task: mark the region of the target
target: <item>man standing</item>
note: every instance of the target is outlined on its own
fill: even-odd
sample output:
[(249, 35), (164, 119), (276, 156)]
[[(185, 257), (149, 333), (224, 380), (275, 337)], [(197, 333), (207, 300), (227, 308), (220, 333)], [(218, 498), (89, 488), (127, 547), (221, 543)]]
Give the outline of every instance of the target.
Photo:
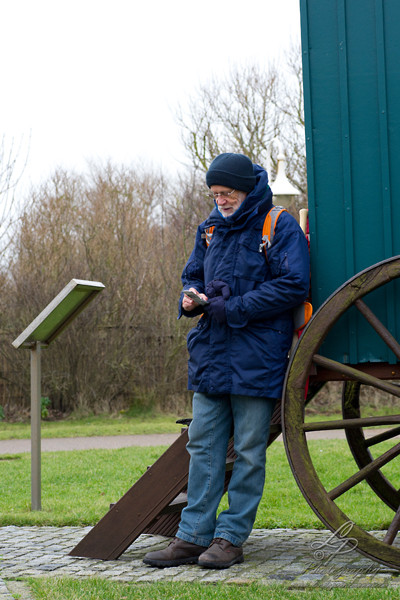
[[(265, 218), (272, 206), (272, 193), (268, 185), (268, 173), (242, 154), (223, 153), (214, 159), (206, 175), (206, 181), (216, 205), (206, 221), (199, 226), (194, 249), (184, 269), (182, 277), (184, 290), (196, 291), (207, 304), (203, 306), (185, 294), (181, 295), (180, 316), (192, 317), (202, 315), (188, 335), (189, 367), (189, 389), (193, 390), (193, 419), (189, 428), (189, 441), (187, 447), (190, 457), (187, 507), (183, 510), (176, 538), (164, 550), (148, 553), (143, 562), (158, 567), (168, 567), (193, 562), (208, 568), (226, 568), (243, 561), (242, 546), (252, 530), (265, 481), (265, 457), (271, 417), (275, 405), (281, 394), (293, 332), (292, 310), (307, 298), (309, 287), (309, 255), (306, 239), (295, 219), (286, 212), (282, 213), (277, 221), (273, 243), (265, 255), (262, 246), (262, 230)], [(233, 429), (235, 461), (228, 489), (228, 509), (215, 516), (223, 493), (227, 445)]]

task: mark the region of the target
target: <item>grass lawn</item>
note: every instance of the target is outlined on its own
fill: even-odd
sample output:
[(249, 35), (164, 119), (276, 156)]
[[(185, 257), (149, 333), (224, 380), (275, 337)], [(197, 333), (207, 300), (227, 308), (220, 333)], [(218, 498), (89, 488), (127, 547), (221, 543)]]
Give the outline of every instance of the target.
[[(30, 512), (30, 454), (26, 453), (18, 455), (0, 456), (0, 479), (2, 483), (2, 493), (0, 497), (0, 525), (94, 525), (109, 509), (109, 504), (118, 500), (162, 453), (166, 447), (132, 447), (113, 450), (94, 450), (63, 452), (46, 452), (42, 454), (42, 511)], [(274, 442), (268, 452), (266, 485), (255, 523), (256, 528), (302, 527), (320, 528), (324, 527), (304, 499), (295, 481), (287, 461), (285, 450), (282, 442)], [(355, 466), (346, 442), (342, 440), (312, 441), (311, 446), (314, 463), (329, 490), (354, 472)], [(378, 529), (387, 527), (392, 512), (371, 492), (366, 484), (360, 484), (342, 496), (340, 505), (347, 515), (366, 529)], [(396, 478), (395, 460), (386, 467), (386, 475), (392, 480)], [(226, 507), (226, 499), (222, 500), (221, 508)]]
[[(176, 424), (176, 420), (191, 415), (183, 414), (177, 417), (176, 415), (153, 414), (132, 415), (122, 412), (114, 415), (104, 415), (79, 418), (70, 417), (59, 421), (41, 421), (41, 437), (46, 438), (79, 437), (85, 437), (105, 435), (126, 435), (160, 433), (179, 433), (180, 425)], [(29, 422), (22, 423), (18, 422), (12, 423), (0, 421), (0, 440), (15, 439), (29, 439), (31, 434)]]
[(384, 589), (315, 589), (296, 591), (287, 589), (282, 586), (264, 586), (256, 583), (240, 585), (185, 583), (127, 584), (110, 582), (98, 579), (76, 580), (66, 578), (58, 579), (48, 579), (30, 580), (31, 587), (35, 600), (51, 599), (56, 600), (202, 600), (216, 599), (221, 600), (276, 600), (293, 600), (297, 598), (302, 598), (306, 600), (382, 600), (383, 598), (400, 599), (400, 591), (392, 589), (388, 590)]
[[(127, 490), (163, 452), (165, 447), (140, 448), (136, 447), (114, 450), (98, 450), (46, 453), (42, 454), (42, 511), (30, 512), (30, 454), (0, 456), (0, 476), (2, 483), (2, 493), (0, 497), (0, 525), (78, 525), (95, 524), (107, 511), (110, 503), (120, 498)], [(245, 597), (249, 600), (270, 600), (278, 598), (284, 600), (303, 598), (307, 600), (381, 600), (386, 597), (400, 600), (400, 591), (392, 589), (310, 589), (298, 591), (282, 586), (264, 586), (258, 583), (238, 585), (189, 583), (158, 583), (129, 584), (95, 578), (79, 579), (50, 577), (28, 580), (33, 600), (49, 599), (57, 600), (206, 600), (214, 598), (220, 600), (238, 600)], [(275, 442), (268, 450), (266, 485), (254, 528), (291, 527), (320, 528), (324, 527), (301, 495), (288, 464), (282, 442)], [(355, 467), (346, 442), (342, 440), (315, 441), (310, 444), (314, 464), (329, 489), (354, 472)], [(342, 509), (366, 530), (387, 527), (391, 513), (366, 486), (358, 486), (343, 496)], [(385, 473), (390, 480), (396, 477), (396, 470), (391, 463)], [(221, 508), (226, 507), (226, 500), (222, 499)]]
[[(41, 420), (41, 434), (43, 438), (79, 437), (146, 434), (157, 433), (179, 433), (180, 425), (176, 423), (176, 419), (191, 417), (190, 408), (178, 414), (170, 414), (146, 412), (131, 409), (117, 413), (82, 417), (78, 413), (57, 421)], [(0, 440), (13, 439), (30, 439), (30, 421), (22, 422), (10, 422), (0, 421)], [(311, 404), (307, 409), (307, 421), (311, 422), (342, 419), (340, 408), (337, 401), (331, 410), (330, 405), (324, 406)], [(363, 416), (372, 416), (379, 414), (393, 414), (394, 410), (392, 406), (380, 407), (378, 414), (376, 405), (369, 405), (363, 408)]]

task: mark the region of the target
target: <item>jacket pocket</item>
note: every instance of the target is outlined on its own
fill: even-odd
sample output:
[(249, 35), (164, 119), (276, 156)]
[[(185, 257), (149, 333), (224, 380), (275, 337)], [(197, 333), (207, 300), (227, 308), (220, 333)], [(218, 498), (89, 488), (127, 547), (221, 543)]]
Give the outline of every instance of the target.
[(260, 239), (260, 235), (254, 235), (249, 236), (243, 233), (240, 238), (237, 245), (237, 253), (233, 273), (235, 277), (246, 280), (259, 282), (264, 281), (267, 277), (267, 270), (268, 270), (266, 258), (264, 252), (259, 252)]
[(196, 326), (191, 329), (187, 335), (187, 348), (190, 355), (194, 347), (199, 339), (203, 337), (208, 324), (209, 324), (209, 318), (204, 314), (199, 320)]
[(288, 256), (287, 252), (273, 252), (273, 245), (272, 250), (268, 255), (268, 259), (271, 270), (272, 276), (273, 278), (285, 276), (289, 273), (289, 263)]

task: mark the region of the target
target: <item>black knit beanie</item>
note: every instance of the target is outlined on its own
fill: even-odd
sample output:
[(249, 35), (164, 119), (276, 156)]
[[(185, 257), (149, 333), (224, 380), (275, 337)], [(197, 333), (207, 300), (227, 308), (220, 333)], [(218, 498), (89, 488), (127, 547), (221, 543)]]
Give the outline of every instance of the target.
[(255, 186), (256, 182), (256, 178), (253, 171), (253, 165), (251, 160), (243, 154), (227, 153), (223, 153), (216, 157), (211, 163), (209, 169), (206, 174), (206, 183), (209, 188), (213, 185), (217, 185), (226, 186), (239, 191), (250, 192)]

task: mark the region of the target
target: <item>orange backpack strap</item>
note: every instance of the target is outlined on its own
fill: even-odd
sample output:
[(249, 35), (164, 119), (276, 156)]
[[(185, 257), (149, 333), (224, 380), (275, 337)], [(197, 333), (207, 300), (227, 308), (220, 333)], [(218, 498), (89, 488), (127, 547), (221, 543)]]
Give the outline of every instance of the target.
[(294, 328), (295, 332), (301, 331), (307, 324), (311, 318), (313, 311), (312, 305), (309, 301), (305, 301), (300, 305), (293, 309), (293, 316)]
[[(272, 245), (275, 233), (275, 229), (277, 221), (281, 213), (287, 209), (280, 206), (273, 206), (268, 213), (265, 219), (262, 232), (262, 242), (259, 247), (259, 251), (261, 252), (263, 247), (267, 258), (267, 250)], [(308, 301), (304, 301), (303, 303), (293, 309), (293, 319), (295, 332), (300, 332), (306, 325), (311, 318), (313, 310), (312, 304)]]
[(279, 206), (273, 206), (269, 211), (266, 217), (263, 225), (262, 236), (262, 242), (259, 247), (259, 251), (262, 252), (263, 247), (266, 255), (267, 255), (267, 250), (272, 244), (274, 237), (275, 233), (275, 229), (277, 221), (281, 213), (287, 210), (283, 207)]
[(206, 243), (207, 248), (208, 247), (211, 241), (213, 233), (215, 226), (212, 226), (204, 230), (206, 231), (202, 234), (201, 235), (202, 239), (205, 239)]

